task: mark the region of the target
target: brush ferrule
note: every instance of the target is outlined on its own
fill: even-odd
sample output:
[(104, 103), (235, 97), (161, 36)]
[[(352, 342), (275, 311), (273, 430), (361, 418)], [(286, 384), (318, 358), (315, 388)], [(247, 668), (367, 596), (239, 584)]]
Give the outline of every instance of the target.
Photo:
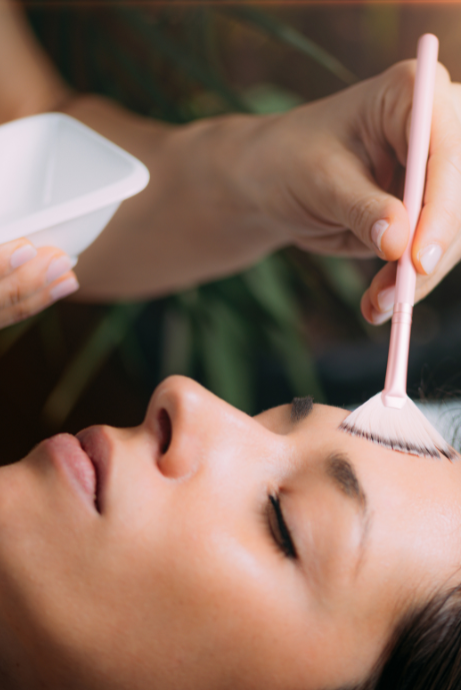
[(406, 386), (409, 349), (413, 307), (407, 303), (396, 303), (392, 320), (389, 353), (385, 384), (383, 394), (383, 403), (388, 407), (402, 407), (406, 399)]
[(402, 409), (406, 402), (407, 398), (406, 394), (404, 395), (397, 391), (395, 395), (392, 391), (384, 390), (381, 394), (381, 396), (384, 406), (389, 408)]
[(412, 316), (413, 308), (410, 304), (406, 303), (397, 303), (394, 308), (392, 320), (392, 323), (397, 323), (411, 325), (412, 321)]

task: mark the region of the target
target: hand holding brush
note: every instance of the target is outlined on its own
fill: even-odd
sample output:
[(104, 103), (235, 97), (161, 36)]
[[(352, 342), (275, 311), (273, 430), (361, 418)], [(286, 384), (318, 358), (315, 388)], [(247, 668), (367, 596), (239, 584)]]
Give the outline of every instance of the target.
[(376, 395), (356, 410), (343, 421), (341, 428), (351, 434), (368, 439), (391, 449), (413, 454), (438, 458), (442, 455), (452, 460), (456, 453), (433, 427), (406, 394), (406, 386), (412, 314), (415, 294), (416, 274), (411, 258), (411, 246), (422, 205), (430, 138), (431, 122), (438, 51), (438, 39), (430, 34), (425, 34), (419, 40), (411, 122), (403, 202), (409, 216), (410, 234), (406, 250), (398, 262), (395, 303), (393, 312), (388, 360), (384, 391)]

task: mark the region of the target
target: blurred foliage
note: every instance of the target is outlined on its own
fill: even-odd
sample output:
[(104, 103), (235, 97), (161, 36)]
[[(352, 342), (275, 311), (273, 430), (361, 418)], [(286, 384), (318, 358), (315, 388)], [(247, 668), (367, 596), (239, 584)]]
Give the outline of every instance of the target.
[(252, 24), (256, 29), (293, 48), (316, 61), (320, 65), (333, 73), (343, 82), (350, 85), (357, 81), (357, 77), (338, 60), (328, 52), (306, 37), (293, 27), (285, 24), (268, 13), (252, 6), (229, 6), (224, 9), (229, 15), (234, 17), (238, 20)]
[[(185, 123), (205, 116), (234, 111), (266, 114), (284, 111), (304, 101), (300, 95), (274, 83), (256, 83), (243, 91), (235, 88), (227, 77), (220, 45), (226, 31), (250, 30), (268, 40), (296, 51), (297, 59), (315, 62), (319, 71), (334, 73), (344, 85), (356, 81), (355, 76), (335, 58), (273, 13), (243, 5), (237, 8), (219, 4), (207, 7), (137, 6), (113, 5), (108, 0), (107, 7), (83, 11), (62, 3), (50, 12), (28, 2), (28, 13), (35, 32), (69, 83), (79, 90), (108, 95), (141, 114), (174, 123)], [(243, 410), (255, 413), (255, 364), (261, 353), (268, 352), (282, 363), (287, 381), (294, 395), (313, 393), (318, 400), (324, 399), (309, 344), (309, 330), (305, 316), (305, 304), (322, 301), (331, 311), (358, 324), (358, 298), (364, 282), (352, 263), (341, 260), (307, 257), (291, 251), (269, 257), (243, 274), (188, 290), (162, 300), (162, 326), (156, 337), (161, 341), (160, 374), (181, 373), (199, 377), (211, 390)], [(49, 426), (59, 429), (106, 358), (118, 348), (129, 371), (140, 374), (143, 356), (136, 329), (137, 322), (146, 311), (146, 304), (122, 304), (108, 307), (77, 350), (62, 361), (62, 373), (45, 404), (42, 415)], [(41, 316), (0, 333), (0, 356), (33, 326), (41, 322), (43, 340), (52, 358), (59, 359), (59, 324), (53, 307)]]

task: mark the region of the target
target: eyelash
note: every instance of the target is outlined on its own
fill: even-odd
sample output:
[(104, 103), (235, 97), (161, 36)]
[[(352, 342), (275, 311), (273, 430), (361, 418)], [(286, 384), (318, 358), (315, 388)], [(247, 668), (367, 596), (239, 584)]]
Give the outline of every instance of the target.
[(293, 560), (298, 558), (297, 552), (284, 518), (279, 494), (269, 494), (267, 508), (267, 520), (270, 533), (277, 547), (283, 554), (286, 557)]

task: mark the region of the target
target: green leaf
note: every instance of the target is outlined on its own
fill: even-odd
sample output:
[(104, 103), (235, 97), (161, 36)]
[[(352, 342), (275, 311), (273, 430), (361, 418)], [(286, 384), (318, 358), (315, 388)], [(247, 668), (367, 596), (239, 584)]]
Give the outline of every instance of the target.
[(149, 371), (149, 364), (141, 347), (140, 342), (135, 331), (131, 328), (126, 333), (119, 345), (119, 355), (128, 374), (132, 379), (139, 381), (146, 381)]
[(295, 294), (290, 288), (289, 274), (286, 266), (281, 258), (277, 256), (271, 256), (260, 262), (243, 274), (242, 279), (254, 297), (263, 309), (268, 312), (275, 321), (281, 325), (289, 323), (293, 324), (300, 323), (301, 316), (298, 308)]
[(124, 22), (130, 25), (156, 50), (187, 75), (209, 89), (214, 90), (222, 96), (234, 110), (248, 112), (247, 106), (237, 94), (231, 89), (194, 53), (186, 49), (184, 45), (168, 36), (166, 32), (161, 30), (155, 22), (147, 23), (143, 14), (131, 8), (117, 7), (113, 9)]
[(253, 365), (249, 350), (247, 346), (247, 335), (244, 324), (239, 318), (226, 304), (218, 302), (212, 305), (208, 313), (208, 319), (203, 319), (199, 325), (199, 338), (202, 363), (207, 382), (212, 391), (234, 406), (249, 413), (254, 411), (254, 388)]
[(160, 109), (162, 116), (170, 122), (181, 123), (185, 122), (186, 120), (179, 108), (169, 101), (156, 83), (151, 74), (146, 70), (144, 65), (138, 65), (129, 53), (122, 51), (104, 35), (99, 38), (102, 45), (108, 52), (112, 60), (117, 61), (131, 81), (138, 86), (141, 92), (149, 97), (153, 103)]
[(285, 112), (303, 103), (303, 99), (297, 94), (272, 84), (259, 84), (245, 90), (242, 95), (250, 110), (254, 113), (262, 115)]
[(341, 300), (355, 311), (359, 310), (360, 300), (362, 295), (367, 287), (363, 276), (357, 269), (352, 262), (345, 258), (322, 256), (316, 256), (314, 260), (322, 269), (330, 285)]
[(161, 378), (174, 374), (190, 375), (193, 355), (193, 334), (190, 317), (186, 310), (175, 307), (170, 307), (165, 313), (162, 328), (162, 350), (160, 364), (160, 374)]
[(283, 363), (286, 374), (295, 394), (299, 396), (312, 395), (317, 402), (323, 402), (325, 398), (320, 381), (318, 377), (314, 360), (309, 350), (307, 345), (301, 337), (292, 332), (288, 333), (274, 330), (269, 333), (269, 337), (272, 342), (274, 348), (280, 357)]
[(253, 7), (222, 6), (219, 10), (237, 19), (248, 23), (270, 36), (308, 56), (334, 74), (345, 83), (349, 85), (357, 82), (358, 78), (337, 59), (291, 26), (286, 24), (267, 13)]

